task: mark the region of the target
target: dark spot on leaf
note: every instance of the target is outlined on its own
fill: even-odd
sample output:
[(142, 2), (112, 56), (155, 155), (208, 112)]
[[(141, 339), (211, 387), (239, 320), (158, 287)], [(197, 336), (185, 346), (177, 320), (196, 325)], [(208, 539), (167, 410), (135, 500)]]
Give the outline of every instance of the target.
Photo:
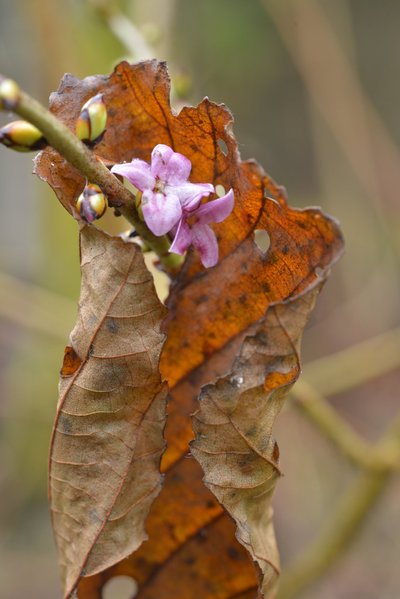
[(68, 417), (65, 415), (61, 413), (58, 420), (58, 428), (62, 431), (66, 433), (71, 433), (72, 429), (71, 423)]
[(257, 427), (255, 426), (254, 426), (250, 428), (246, 433), (247, 436), (251, 436), (255, 435), (257, 431)]
[(285, 255), (287, 255), (289, 251), (289, 249), (288, 245), (284, 245), (282, 249), (282, 253)]
[(203, 294), (195, 299), (195, 304), (198, 305), (199, 305), (204, 302), (208, 301), (208, 296), (207, 294)]
[(240, 559), (240, 555), (238, 550), (234, 547), (231, 546), (227, 548), (227, 553), (230, 558), (236, 561)]
[(245, 304), (247, 300), (247, 296), (246, 294), (242, 294), (239, 298), (239, 300), (240, 304), (244, 305)]
[(258, 332), (255, 337), (258, 343), (260, 343), (264, 345), (266, 345), (268, 341), (268, 337), (266, 333), (262, 330)]
[(207, 538), (208, 534), (206, 530), (207, 529), (202, 528), (200, 530), (199, 528), (198, 535), (199, 541), (204, 542)]
[(118, 329), (118, 324), (114, 319), (110, 318), (108, 319), (107, 320), (107, 329), (112, 333), (117, 333)]
[(265, 281), (262, 285), (262, 289), (265, 293), (269, 293), (271, 289), (270, 290), (270, 285), (266, 282)]

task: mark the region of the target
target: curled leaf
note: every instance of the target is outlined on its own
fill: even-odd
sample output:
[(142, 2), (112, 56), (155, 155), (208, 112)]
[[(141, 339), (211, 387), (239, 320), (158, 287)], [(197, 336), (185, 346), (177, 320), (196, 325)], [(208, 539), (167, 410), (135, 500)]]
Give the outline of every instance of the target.
[(200, 409), (192, 416), (196, 439), (191, 445), (191, 452), (201, 465), (205, 474), (204, 482), (237, 523), (237, 539), (246, 547), (259, 569), (263, 596), (273, 597), (276, 591), (280, 567), (272, 520), (271, 498), (277, 481), (280, 475), (278, 447), (272, 435), (274, 421), (281, 408), (288, 391), (299, 375), (299, 360), (298, 353), (300, 338), (308, 315), (314, 304), (318, 289), (314, 289), (304, 296), (291, 303), (272, 307), (246, 338), (229, 374), (212, 385), (205, 386), (200, 395)]
[(165, 312), (156, 295), (151, 275), (145, 267), (140, 249), (134, 244), (126, 243), (87, 226), (81, 230), (81, 252), (82, 286), (77, 324), (71, 334), (71, 346), (67, 348), (60, 383), (60, 396), (51, 445), (49, 487), (53, 525), (60, 557), (61, 572), (65, 597), (69, 597), (83, 575), (95, 574), (127, 556), (139, 546), (146, 537), (144, 523), (151, 504), (160, 491), (161, 481), (159, 465), (164, 446), (163, 432), (165, 421), (166, 388), (161, 382), (158, 365), (163, 339), (158, 327)]
[[(163, 142), (192, 161), (191, 182), (209, 182), (234, 191), (235, 208), (227, 220), (212, 227), (218, 238), (220, 260), (215, 267), (205, 272), (197, 256), (189, 252), (182, 270), (173, 283), (168, 303), (169, 312), (163, 327), (167, 337), (161, 356), (161, 373), (170, 385), (171, 397), (166, 433), (168, 448), (162, 459), (165, 483), (150, 512), (146, 525), (150, 539), (128, 558), (81, 580), (78, 590), (79, 599), (100, 599), (103, 586), (110, 577), (122, 574), (132, 576), (139, 584), (138, 599), (154, 598), (254, 599), (260, 586), (265, 598), (274, 595), (279, 567), (270, 514), (270, 495), (278, 476), (277, 451), (271, 435), (272, 424), (285, 393), (298, 375), (298, 341), (315, 296), (342, 250), (343, 242), (338, 224), (317, 209), (296, 210), (288, 206), (285, 190), (274, 182), (255, 161), (242, 161), (231, 129), (233, 120), (228, 108), (205, 99), (196, 107), (187, 107), (175, 115), (169, 105), (169, 80), (164, 63), (150, 61), (132, 65), (122, 62), (109, 77), (91, 77), (80, 81), (68, 75), (50, 101), (52, 110), (72, 128), (83, 102), (97, 93), (102, 93), (108, 110), (107, 132), (95, 151), (110, 163), (129, 161), (134, 157), (149, 161), (152, 148)], [(84, 182), (77, 172), (49, 148), (37, 159), (36, 172), (51, 184), (63, 205), (70, 210)], [(264, 496), (255, 502), (251, 490), (240, 492), (237, 503), (217, 484), (229, 482), (214, 451), (229, 456), (233, 487), (246, 480), (237, 450), (246, 456), (250, 479), (256, 470)], [(242, 439), (225, 412), (217, 410), (228, 388), (233, 392), (228, 402), (236, 403), (247, 426)], [(203, 392), (202, 406), (193, 421), (198, 437), (192, 448), (205, 473), (193, 457), (185, 459), (193, 433), (191, 414), (198, 410), (198, 397), (202, 386), (215, 382)], [(249, 446), (251, 422), (259, 412), (262, 429), (257, 429), (251, 452)], [(269, 237), (269, 248), (260, 249), (256, 236), (260, 231)], [(231, 387), (231, 377), (243, 377), (249, 387)], [(223, 424), (221, 439), (215, 434), (216, 410)], [(218, 502), (222, 503), (238, 525), (237, 541), (233, 522)]]

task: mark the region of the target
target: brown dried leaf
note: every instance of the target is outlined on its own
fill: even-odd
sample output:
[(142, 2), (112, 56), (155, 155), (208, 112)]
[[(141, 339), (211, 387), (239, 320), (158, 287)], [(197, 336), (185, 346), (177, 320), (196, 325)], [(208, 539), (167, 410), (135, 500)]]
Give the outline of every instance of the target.
[(166, 387), (161, 383), (158, 365), (164, 337), (158, 328), (165, 312), (156, 295), (151, 276), (144, 264), (141, 250), (134, 244), (110, 237), (93, 227), (85, 226), (81, 232), (81, 260), (82, 280), (80, 304), (77, 323), (72, 333), (60, 380), (60, 395), (51, 446), (49, 484), (53, 525), (58, 546), (65, 597), (69, 597), (82, 576), (99, 572), (125, 557), (138, 548), (145, 538), (144, 522), (153, 501), (160, 491), (161, 481), (159, 466), (164, 446), (163, 432), (165, 421)]
[[(204, 271), (195, 253), (189, 253), (183, 269), (174, 285), (168, 302), (169, 314), (164, 326), (167, 337), (161, 360), (161, 372), (170, 385), (172, 398), (166, 432), (168, 449), (163, 457), (162, 468), (166, 474), (165, 485), (152, 507), (146, 526), (150, 538), (135, 554), (96, 575), (83, 578), (77, 590), (81, 599), (100, 599), (102, 586), (112, 576), (127, 574), (139, 582), (138, 598), (226, 599), (255, 597), (258, 587), (257, 570), (241, 544), (236, 540), (232, 521), (202, 481), (203, 473), (194, 459), (184, 460), (193, 433), (190, 416), (198, 407), (197, 399), (202, 386), (220, 378), (235, 376), (237, 354), (248, 355), (248, 340), (241, 351), (244, 337), (254, 335), (258, 327), (266, 327), (278, 312), (287, 330), (291, 330), (286, 321), (293, 318), (294, 344), (301, 333), (300, 316), (291, 310), (300, 298), (312, 298), (342, 251), (342, 239), (337, 223), (317, 209), (295, 210), (287, 205), (285, 192), (253, 161), (242, 162), (231, 129), (232, 117), (227, 107), (204, 100), (196, 107), (186, 107), (176, 116), (169, 106), (169, 80), (164, 63), (151, 61), (132, 65), (122, 62), (109, 77), (90, 77), (80, 81), (70, 76), (65, 77), (58, 92), (51, 99), (52, 110), (72, 128), (82, 105), (90, 96), (102, 91), (109, 115), (107, 131), (96, 152), (105, 159), (116, 162), (130, 161), (134, 156), (148, 161), (155, 144), (166, 143), (192, 161), (191, 181), (218, 184), (235, 190), (235, 208), (228, 220), (213, 227), (219, 240), (220, 260), (215, 268)], [(282, 390), (297, 377), (297, 366), (289, 376), (283, 355), (297, 365), (297, 353), (292, 347), (270, 341), (276, 354), (276, 372), (268, 356), (249, 362), (251, 393), (257, 395), (265, 370), (272, 374), (267, 378), (268, 406), (276, 405)], [(64, 206), (70, 210), (83, 184), (83, 178), (49, 148), (38, 158), (37, 173), (52, 185)], [(258, 569), (264, 570), (274, 587), (274, 569), (267, 567), (268, 559), (277, 567), (272, 528), (257, 522), (257, 517), (227, 503), (227, 508), (239, 524), (240, 538), (253, 556), (257, 553), (255, 537), (246, 540), (241, 518), (251, 517), (255, 532), (266, 526), (271, 555), (263, 548)], [(267, 252), (260, 251), (253, 238), (256, 230), (268, 231), (270, 246)], [(233, 442), (231, 430), (227, 430), (226, 447)], [(275, 415), (272, 411), (267, 436)], [(221, 141), (226, 144), (227, 152), (221, 150)], [(212, 557), (219, 555), (217, 568)], [(218, 382), (212, 397), (219, 392)]]
[(299, 351), (300, 338), (308, 316), (314, 305), (318, 289), (313, 289), (306, 295), (288, 304), (274, 306), (269, 309), (265, 318), (256, 325), (244, 342), (230, 373), (215, 384), (204, 387), (200, 395), (200, 408), (193, 417), (193, 422), (196, 439), (191, 445), (191, 452), (201, 465), (205, 474), (204, 482), (236, 522), (238, 539), (248, 551), (259, 568), (261, 577), (260, 587), (264, 597), (275, 597), (279, 573), (279, 558), (272, 520), (271, 498), (277, 481), (280, 475), (278, 447), (272, 436), (272, 427), (290, 388), (299, 374)]

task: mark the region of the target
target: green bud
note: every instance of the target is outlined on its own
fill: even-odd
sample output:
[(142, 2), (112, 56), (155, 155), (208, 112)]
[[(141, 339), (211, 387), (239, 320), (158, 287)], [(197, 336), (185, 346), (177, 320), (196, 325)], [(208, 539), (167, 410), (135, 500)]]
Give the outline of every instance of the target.
[(82, 108), (76, 124), (76, 135), (80, 140), (89, 145), (95, 144), (100, 141), (105, 131), (107, 119), (107, 112), (105, 104), (103, 100), (103, 94), (99, 93), (87, 101)]
[(11, 110), (16, 107), (19, 101), (20, 97), (20, 89), (16, 82), (11, 79), (4, 78), (0, 76), (0, 109)]
[(105, 195), (97, 184), (87, 184), (76, 202), (76, 209), (82, 218), (89, 223), (102, 217), (107, 208), (107, 200)]
[(35, 151), (43, 148), (48, 144), (39, 129), (27, 121), (20, 120), (11, 122), (0, 129), (0, 143), (16, 151), (23, 152)]

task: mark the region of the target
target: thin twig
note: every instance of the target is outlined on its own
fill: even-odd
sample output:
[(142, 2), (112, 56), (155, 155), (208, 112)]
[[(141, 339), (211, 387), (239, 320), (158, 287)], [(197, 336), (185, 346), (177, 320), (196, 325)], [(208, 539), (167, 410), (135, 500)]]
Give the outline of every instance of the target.
[(396, 447), (377, 447), (367, 442), (341, 417), (337, 413), (317, 390), (302, 378), (296, 384), (290, 393), (295, 400), (295, 405), (317, 428), (329, 440), (354, 464), (367, 470), (376, 471), (400, 470), (400, 448)]
[(151, 249), (157, 254), (161, 262), (168, 271), (173, 272), (182, 264), (181, 256), (169, 252), (170, 242), (166, 236), (157, 237), (151, 232), (140, 218), (136, 208), (134, 195), (118, 181), (116, 177), (112, 175), (105, 165), (95, 157), (81, 141), (58, 119), (36, 100), (24, 92), (21, 92), (20, 99), (12, 111), (37, 127), (43, 134), (51, 146), (55, 149), (71, 164), (75, 167), (91, 182), (99, 185), (111, 200), (116, 199), (122, 205), (119, 209), (125, 217), (135, 228), (137, 232)]
[(306, 89), (353, 168), (366, 194), (375, 205), (381, 199), (387, 205), (395, 206), (396, 191), (400, 184), (400, 152), (388, 129), (363, 89), (359, 78), (343, 50), (331, 25), (325, 16), (320, 4), (315, 0), (282, 2), (278, 0), (261, 0), (262, 5), (271, 18), (303, 80)]
[(305, 365), (303, 370), (305, 379), (325, 397), (333, 395), (350, 390), (386, 374), (394, 370), (400, 366), (400, 326), (335, 353), (312, 361)]
[[(392, 472), (373, 472), (364, 470), (356, 481), (342, 498), (323, 532), (299, 558), (286, 571), (282, 578), (278, 599), (287, 599), (298, 598), (302, 592), (318, 579), (342, 556), (356, 536), (371, 510), (382, 494), (392, 476)], [(395, 446), (400, 452), (400, 416), (391, 428), (376, 446), (376, 450), (383, 453), (389, 446)]]
[(125, 48), (131, 57), (138, 61), (154, 58), (154, 50), (147, 41), (142, 33), (126, 15), (114, 5), (104, 2), (98, 2), (98, 0), (90, 0), (89, 4), (105, 22), (115, 36)]

